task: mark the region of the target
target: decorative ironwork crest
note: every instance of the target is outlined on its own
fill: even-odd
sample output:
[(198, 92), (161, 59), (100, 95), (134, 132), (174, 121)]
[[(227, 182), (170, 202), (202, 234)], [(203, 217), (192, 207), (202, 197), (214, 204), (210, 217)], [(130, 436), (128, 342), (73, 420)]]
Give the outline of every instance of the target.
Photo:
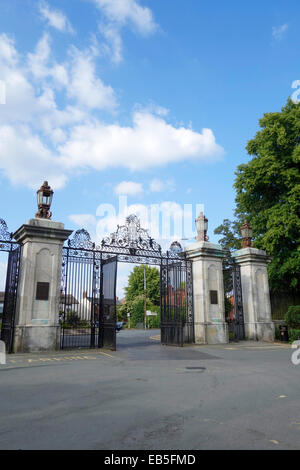
[(81, 229), (76, 231), (73, 237), (73, 238), (68, 240), (68, 245), (70, 248), (77, 249), (94, 249), (96, 244), (91, 241), (91, 239), (90, 235), (85, 229)]
[(105, 237), (99, 245), (92, 242), (90, 234), (84, 229), (77, 230), (74, 234), (73, 238), (68, 240), (68, 248), (71, 249), (69, 254), (75, 256), (84, 254), (85, 258), (105, 259), (109, 258), (111, 254), (118, 255), (119, 261), (134, 263), (147, 263), (159, 265), (167, 263), (167, 259), (184, 260), (184, 252), (179, 242), (173, 241), (168, 252), (163, 253), (161, 247), (149, 234), (148, 230), (141, 227), (139, 218), (135, 215), (131, 215), (127, 217), (124, 225), (118, 225), (116, 231)]
[(136, 215), (131, 215), (126, 218), (125, 225), (119, 226), (117, 227), (117, 231), (104, 238), (101, 244), (102, 248), (123, 249), (127, 249), (131, 255), (135, 255), (139, 250), (143, 251), (161, 253), (161, 246), (149, 235), (148, 230), (141, 228), (140, 221)]
[(18, 244), (14, 241), (13, 237), (13, 233), (10, 233), (8, 229), (7, 225), (4, 219), (0, 218), (0, 251), (10, 251), (18, 247)]
[(5, 220), (0, 218), (0, 240), (3, 241), (11, 241), (13, 237), (13, 234), (8, 231), (8, 228), (6, 223)]

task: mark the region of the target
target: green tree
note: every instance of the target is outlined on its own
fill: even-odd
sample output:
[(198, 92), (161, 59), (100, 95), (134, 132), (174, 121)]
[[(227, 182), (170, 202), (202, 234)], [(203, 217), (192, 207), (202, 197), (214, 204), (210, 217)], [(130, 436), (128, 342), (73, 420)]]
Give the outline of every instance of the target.
[[(134, 300), (130, 301), (126, 301), (122, 307), (125, 311), (130, 313), (130, 327), (134, 329), (137, 325), (137, 323), (144, 323), (144, 295), (137, 295)], [(146, 302), (146, 309), (158, 313), (157, 317), (151, 317), (147, 318), (147, 323), (150, 328), (158, 328), (160, 325), (160, 307), (153, 305), (147, 297)]]
[(214, 234), (221, 235), (224, 237), (219, 239), (219, 243), (224, 250), (229, 251), (235, 250), (241, 248), (240, 233), (240, 227), (242, 222), (237, 221), (233, 221), (233, 222), (228, 219), (224, 219), (222, 224), (214, 230)]
[(116, 308), (117, 317), (117, 321), (127, 321), (127, 310), (123, 308), (123, 305), (117, 305)]
[(128, 285), (125, 289), (126, 295), (126, 301), (132, 301), (139, 296), (144, 295), (144, 267), (146, 272), (146, 295), (150, 302), (155, 305), (160, 305), (160, 274), (157, 268), (143, 265), (139, 266), (135, 266), (129, 277), (128, 281)]
[(266, 250), (273, 258), (269, 266), (269, 275), (272, 288), (281, 289), (299, 289), (300, 257), (299, 245), (300, 239), (300, 175), (299, 171), (300, 157), (300, 105), (294, 103), (289, 99), (286, 105), (281, 112), (265, 114), (259, 122), (261, 129), (247, 145), (247, 152), (254, 157), (248, 163), (239, 166), (236, 173), (235, 188), (237, 192), (236, 201), (237, 205), (236, 214), (240, 216), (248, 213), (250, 222), (254, 230), (256, 247)]
[(238, 239), (237, 230), (242, 222), (246, 219), (250, 222), (254, 231), (254, 246), (265, 250), (273, 258), (268, 267), (271, 290), (299, 290), (300, 254), (300, 177), (299, 169), (300, 157), (300, 105), (294, 103), (289, 99), (286, 105), (280, 112), (268, 113), (259, 121), (260, 129), (254, 138), (248, 142), (246, 149), (252, 158), (248, 163), (239, 165), (237, 169), (234, 187), (236, 191), (236, 220), (232, 223), (224, 221), (222, 226), (218, 227), (215, 232), (223, 235), (222, 243), (234, 249)]

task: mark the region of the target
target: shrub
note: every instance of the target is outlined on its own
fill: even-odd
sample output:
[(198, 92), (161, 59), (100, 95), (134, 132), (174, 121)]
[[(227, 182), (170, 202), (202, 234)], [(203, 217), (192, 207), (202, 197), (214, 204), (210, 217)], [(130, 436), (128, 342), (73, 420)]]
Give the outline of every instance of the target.
[(293, 341), (300, 340), (300, 329), (289, 328), (289, 342), (292, 343)]
[(160, 328), (161, 324), (160, 319), (160, 308), (159, 306), (155, 306), (152, 304), (149, 309), (150, 310), (157, 313), (157, 316), (154, 316), (148, 317), (147, 322), (149, 328)]
[(81, 319), (76, 312), (71, 311), (66, 313), (66, 317), (64, 322), (63, 312), (60, 312), (60, 325), (66, 329), (75, 328), (90, 328), (91, 326), (89, 321)]
[(138, 323), (144, 323), (144, 299), (140, 296), (138, 296), (132, 303), (132, 307), (130, 319), (130, 324), (131, 328), (136, 328)]
[(288, 325), (290, 329), (300, 329), (300, 306), (290, 306), (286, 314), (285, 315), (285, 321), (287, 325)]

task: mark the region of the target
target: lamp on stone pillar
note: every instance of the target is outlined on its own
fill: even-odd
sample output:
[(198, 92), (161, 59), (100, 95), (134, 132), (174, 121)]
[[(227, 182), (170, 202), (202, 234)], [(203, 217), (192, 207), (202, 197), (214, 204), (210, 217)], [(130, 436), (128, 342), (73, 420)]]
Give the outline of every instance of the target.
[(249, 224), (246, 220), (242, 226), (241, 225), (242, 243), (242, 248), (244, 248), (253, 247), (252, 236), (253, 238), (253, 230), (250, 224)]
[(205, 216), (203, 212), (200, 212), (199, 216), (195, 220), (197, 232), (197, 241), (208, 241), (207, 231), (208, 229), (208, 220)]
[(35, 216), (37, 218), (47, 219), (51, 219), (52, 213), (50, 212), (51, 202), (52, 204), (53, 193), (54, 193), (50, 186), (49, 186), (47, 181), (44, 181), (43, 185), (41, 187), (37, 192), (37, 197), (38, 211)]

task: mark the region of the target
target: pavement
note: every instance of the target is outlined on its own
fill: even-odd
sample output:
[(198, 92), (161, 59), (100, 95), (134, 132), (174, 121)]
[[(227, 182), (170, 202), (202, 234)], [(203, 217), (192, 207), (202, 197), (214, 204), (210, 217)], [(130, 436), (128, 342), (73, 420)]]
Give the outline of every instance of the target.
[(54, 353), (19, 354), (7, 356), (7, 365), (0, 365), (0, 449), (92, 449), (117, 450), (278, 449), (300, 449), (300, 423), (299, 388), (300, 368), (291, 362), (292, 349), (289, 345), (278, 343), (243, 342), (212, 346), (204, 345), (193, 345), (180, 348), (162, 346), (159, 341), (159, 330), (124, 330), (117, 334), (117, 351), (79, 349)]

